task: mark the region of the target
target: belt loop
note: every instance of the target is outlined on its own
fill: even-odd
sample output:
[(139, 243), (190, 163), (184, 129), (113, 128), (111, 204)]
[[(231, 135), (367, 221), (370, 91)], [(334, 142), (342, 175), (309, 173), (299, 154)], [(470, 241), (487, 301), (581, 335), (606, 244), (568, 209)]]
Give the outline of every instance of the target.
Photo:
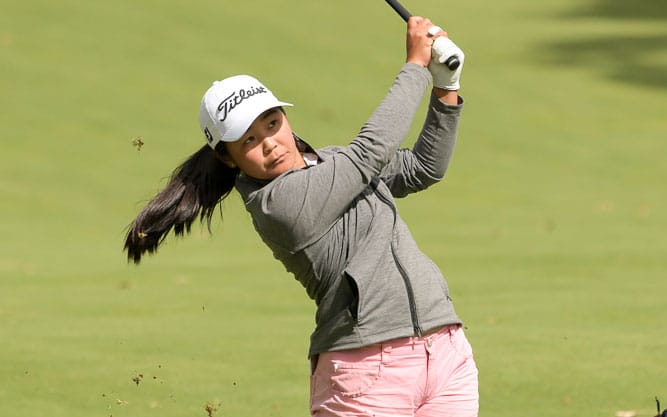
[(392, 347), (390, 344), (380, 344), (380, 362), (385, 365), (389, 357)]

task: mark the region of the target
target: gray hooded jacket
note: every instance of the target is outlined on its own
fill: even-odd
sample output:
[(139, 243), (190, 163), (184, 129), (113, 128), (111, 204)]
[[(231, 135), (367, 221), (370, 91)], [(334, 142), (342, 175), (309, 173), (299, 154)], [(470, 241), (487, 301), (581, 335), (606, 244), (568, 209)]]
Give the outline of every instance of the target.
[(353, 141), (347, 147), (327, 147), (316, 151), (320, 161), (317, 165), (287, 172), (269, 182), (259, 181), (240, 174), (236, 184), (258, 233), (274, 254), (304, 287), (317, 306), (315, 330), (312, 334), (309, 357), (327, 351), (356, 348), (397, 338), (419, 335), (439, 326), (460, 323), (452, 304), (447, 285), (439, 269), (418, 247), (406, 225), (399, 216), (394, 199), (425, 189), (443, 178), (454, 148), (462, 102), (458, 106), (446, 105), (431, 94), (426, 120), (413, 149), (399, 149), (431, 80), (428, 70), (418, 65), (408, 63), (403, 66), (387, 95)]

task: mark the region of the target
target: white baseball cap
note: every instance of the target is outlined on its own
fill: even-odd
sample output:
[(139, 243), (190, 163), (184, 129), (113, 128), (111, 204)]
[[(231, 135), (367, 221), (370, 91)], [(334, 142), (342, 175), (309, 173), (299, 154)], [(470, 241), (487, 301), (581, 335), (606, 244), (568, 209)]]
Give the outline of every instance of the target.
[(258, 80), (248, 75), (238, 75), (219, 81), (215, 81), (203, 96), (199, 114), (200, 126), (209, 145), (214, 149), (219, 142), (233, 142), (241, 138), (257, 117), (267, 110), (277, 107), (293, 105), (278, 100), (269, 89)]

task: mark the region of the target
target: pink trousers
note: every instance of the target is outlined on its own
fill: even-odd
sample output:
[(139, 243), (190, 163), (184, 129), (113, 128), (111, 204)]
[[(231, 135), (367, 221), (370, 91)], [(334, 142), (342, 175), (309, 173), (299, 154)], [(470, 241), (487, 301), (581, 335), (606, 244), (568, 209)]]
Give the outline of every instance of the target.
[(477, 417), (479, 408), (478, 373), (473, 357), (472, 350), (460, 325), (446, 327), (425, 336), (404, 338), (357, 349), (322, 353), (319, 357), (311, 378), (310, 413), (316, 417), (350, 417), (354, 416), (395, 417)]

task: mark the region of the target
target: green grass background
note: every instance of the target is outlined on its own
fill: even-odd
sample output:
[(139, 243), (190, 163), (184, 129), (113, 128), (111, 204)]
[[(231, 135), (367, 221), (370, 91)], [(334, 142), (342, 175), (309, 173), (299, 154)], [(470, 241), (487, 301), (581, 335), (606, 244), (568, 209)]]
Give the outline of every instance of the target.
[[(287, 113), (296, 131), (317, 146), (348, 143), (383, 96), (404, 59), (404, 25), (382, 1), (156, 1), (0, 0), (0, 415), (9, 417), (206, 416), (209, 403), (215, 416), (308, 416), (308, 365), (305, 359), (314, 310), (301, 288), (271, 256), (255, 234), (236, 194), (224, 202), (224, 221), (215, 221), (213, 236), (197, 226), (188, 240), (168, 239), (161, 251), (138, 267), (127, 264), (121, 250), (125, 227), (175, 166), (204, 143), (196, 122), (200, 97), (212, 80), (247, 72), (264, 80), (278, 96), (297, 105)], [(618, 410), (636, 410), (641, 417), (655, 414), (654, 395), (667, 404), (667, 194), (667, 25), (667, 5), (664, 0), (467, 1), (406, 0), (407, 7), (445, 27), (467, 54), (462, 84), (466, 105), (456, 154), (446, 182), (399, 204), (422, 249), (443, 268), (475, 351), (480, 372), (481, 416), (614, 416)], [(139, 152), (131, 144), (136, 136), (146, 143)]]

